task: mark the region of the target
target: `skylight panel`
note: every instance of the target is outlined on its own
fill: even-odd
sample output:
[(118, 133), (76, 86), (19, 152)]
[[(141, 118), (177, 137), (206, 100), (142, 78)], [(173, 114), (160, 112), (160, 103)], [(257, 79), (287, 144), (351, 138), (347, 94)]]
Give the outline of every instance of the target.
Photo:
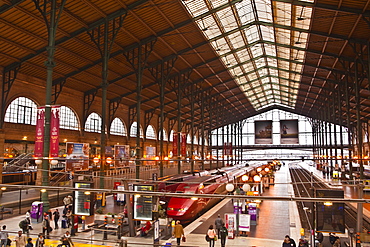
[(277, 59), (275, 58), (267, 58), (267, 65), (273, 67), (277, 67)]
[(243, 74), (243, 72), (241, 68), (239, 67), (235, 67), (233, 70), (235, 75), (239, 75)]
[(251, 3), (251, 1), (242, 1), (240, 2), (235, 4), (237, 10), (241, 23), (241, 25), (245, 25), (255, 20)]
[(241, 61), (246, 61), (250, 60), (250, 57), (248, 52), (245, 48), (245, 50), (243, 50), (236, 52), (237, 56), (239, 57)]
[(251, 26), (246, 29), (245, 28), (245, 33), (248, 40), (248, 43), (252, 43), (260, 39), (259, 38), (257, 27), (254, 25), (252, 26)]
[(204, 18), (197, 21), (198, 26), (200, 27), (203, 32), (204, 32), (208, 39), (211, 39), (218, 36), (222, 34), (215, 21), (212, 16), (208, 16)]
[(254, 70), (254, 68), (252, 64), (253, 63), (247, 63), (249, 64), (245, 64), (241, 67), (243, 67), (246, 73), (249, 73)]
[(272, 76), (278, 76), (278, 70), (274, 68), (269, 68), (270, 74)]
[(262, 67), (265, 66), (265, 59), (262, 57), (254, 61), (256, 65), (257, 69)]
[(227, 42), (226, 42), (225, 38), (221, 38), (219, 39), (211, 42), (211, 43), (214, 48), (219, 55), (222, 55), (231, 51), (231, 50)]
[(256, 7), (258, 15), (258, 19), (262, 21), (271, 22), (272, 22), (272, 16), (271, 1), (263, 0), (255, 0)]
[(213, 7), (216, 8), (224, 4), (228, 3), (228, 0), (212, 0), (211, 2)]
[(209, 11), (209, 10), (205, 2), (204, 1), (196, 0), (192, 0), (190, 1), (184, 1), (185, 6), (187, 7), (189, 12), (191, 13), (193, 17), (196, 17)]
[[(268, 70), (265, 68), (263, 68), (258, 71), (258, 72), (260, 76), (261, 77), (269, 75)], [(264, 79), (266, 79), (265, 77)], [(262, 81), (263, 83), (263, 80)]]
[(263, 53), (262, 47), (261, 44), (258, 44), (254, 46), (251, 48), (251, 51), (254, 58), (255, 56), (255, 58), (262, 55)]
[(276, 12), (275, 16), (276, 20), (276, 23), (281, 25), (290, 26), (291, 24), (291, 4), (282, 2), (275, 2), (276, 6), (274, 9), (275, 13)]
[(216, 13), (216, 14), (221, 22), (225, 31), (226, 32), (227, 32), (234, 29), (238, 27), (238, 26), (231, 8), (229, 7), (226, 8), (221, 10)]
[(240, 32), (236, 32), (234, 33), (233, 33), (228, 36), (230, 41), (231, 41), (232, 45), (235, 48), (233, 49), (237, 49), (243, 46), (245, 46), (245, 45), (242, 35), (241, 36)]
[(257, 76), (255, 72), (251, 72), (253, 73), (248, 74), (248, 76), (250, 80), (254, 80), (257, 79)]
[(263, 88), (267, 90), (267, 89), (271, 89), (270, 81), (269, 78), (266, 77), (261, 80), (263, 85)]
[(264, 40), (273, 42), (275, 41), (273, 27), (269, 26), (260, 26), (262, 34), (263, 41)]
[(276, 54), (275, 46), (268, 44), (264, 44), (265, 50), (266, 55), (273, 56), (274, 56), (275, 58)]

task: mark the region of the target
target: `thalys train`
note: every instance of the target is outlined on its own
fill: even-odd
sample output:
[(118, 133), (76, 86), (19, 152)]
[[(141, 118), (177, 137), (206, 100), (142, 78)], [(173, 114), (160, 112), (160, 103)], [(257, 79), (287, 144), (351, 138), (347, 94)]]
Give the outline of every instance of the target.
[[(182, 183), (177, 186), (175, 193), (190, 194), (226, 194), (226, 184), (229, 183), (236, 182), (243, 175), (254, 169), (254, 166), (244, 167), (246, 166), (235, 166), (231, 167), (227, 167), (211, 171), (205, 175), (191, 178)], [(193, 197), (189, 198), (171, 197), (168, 203), (167, 210), (167, 216), (176, 220), (181, 220), (182, 223), (186, 223), (191, 221), (200, 215), (201, 213), (215, 205), (215, 204), (221, 200), (217, 198), (201, 198)]]

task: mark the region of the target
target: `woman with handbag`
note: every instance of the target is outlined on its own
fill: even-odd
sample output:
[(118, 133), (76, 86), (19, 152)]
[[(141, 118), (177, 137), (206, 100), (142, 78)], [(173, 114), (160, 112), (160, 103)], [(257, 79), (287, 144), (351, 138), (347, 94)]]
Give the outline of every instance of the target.
[(214, 229), (213, 225), (210, 225), (208, 230), (207, 235), (209, 238), (209, 247), (214, 247), (215, 243), (215, 242), (217, 239), (217, 234), (215, 230)]

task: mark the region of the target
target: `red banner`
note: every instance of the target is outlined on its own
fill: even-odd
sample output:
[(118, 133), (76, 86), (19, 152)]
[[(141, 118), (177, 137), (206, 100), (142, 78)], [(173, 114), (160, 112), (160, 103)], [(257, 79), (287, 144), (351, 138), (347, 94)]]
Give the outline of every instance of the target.
[(181, 135), (181, 154), (182, 156), (186, 156), (186, 141), (187, 137), (186, 133), (182, 132)]
[(177, 156), (178, 154), (178, 134), (177, 132), (173, 132), (173, 156)]
[(37, 111), (36, 130), (35, 145), (34, 152), (34, 156), (37, 157), (42, 157), (43, 155), (44, 136), (44, 132), (45, 112), (45, 107), (38, 107)]
[(58, 157), (59, 153), (59, 133), (60, 119), (59, 115), (60, 111), (60, 106), (52, 106), (51, 111), (51, 116), (50, 135), (50, 157)]

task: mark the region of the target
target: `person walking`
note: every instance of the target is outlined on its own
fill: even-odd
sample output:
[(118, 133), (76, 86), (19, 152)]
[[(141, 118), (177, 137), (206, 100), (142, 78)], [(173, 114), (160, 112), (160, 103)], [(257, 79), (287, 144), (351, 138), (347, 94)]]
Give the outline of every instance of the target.
[(296, 247), (296, 245), (295, 241), (291, 238), (290, 239), (289, 235), (286, 235), (283, 242), (282, 247)]
[(210, 225), (208, 230), (207, 233), (208, 236), (210, 241), (209, 242), (209, 247), (214, 247), (216, 239), (217, 234), (216, 233), (214, 229), (213, 225)]
[(219, 234), (220, 234), (221, 246), (221, 247), (225, 247), (226, 241), (227, 235), (228, 237), (228, 232), (227, 228), (226, 228), (224, 223), (222, 223), (222, 226), (221, 226)]
[(177, 245), (179, 246), (181, 242), (181, 239), (184, 235), (185, 237), (184, 232), (182, 224), (181, 226), (179, 219), (178, 221), (177, 219), (176, 224), (174, 228), (173, 236), (175, 237), (177, 241)]
[(35, 247), (43, 247), (45, 243), (45, 239), (42, 233), (39, 233), (38, 236), (38, 238), (37, 238)]
[(220, 230), (224, 222), (223, 221), (219, 213), (218, 216), (215, 221), (215, 225), (217, 232), (218, 238), (220, 238)]
[(19, 232), (18, 230), (18, 235), (14, 238), (15, 244), (16, 242), (15, 246), (18, 247), (25, 247), (27, 243), (27, 238), (24, 234), (23, 236), (21, 229)]
[(6, 247), (7, 244), (8, 234), (6, 230), (6, 225), (3, 225), (1, 230), (0, 231), (0, 238), (1, 242), (0, 243), (0, 247)]
[(57, 208), (53, 213), (54, 218), (52, 219), (54, 219), (55, 229), (56, 229), (60, 228), (58, 227), (58, 223), (60, 216), (60, 214)]
[(42, 223), (43, 230), (43, 234), (47, 240), (48, 238), (49, 240), (49, 235), (51, 231), (50, 221), (48, 216), (46, 215), (44, 218), (44, 219)]

